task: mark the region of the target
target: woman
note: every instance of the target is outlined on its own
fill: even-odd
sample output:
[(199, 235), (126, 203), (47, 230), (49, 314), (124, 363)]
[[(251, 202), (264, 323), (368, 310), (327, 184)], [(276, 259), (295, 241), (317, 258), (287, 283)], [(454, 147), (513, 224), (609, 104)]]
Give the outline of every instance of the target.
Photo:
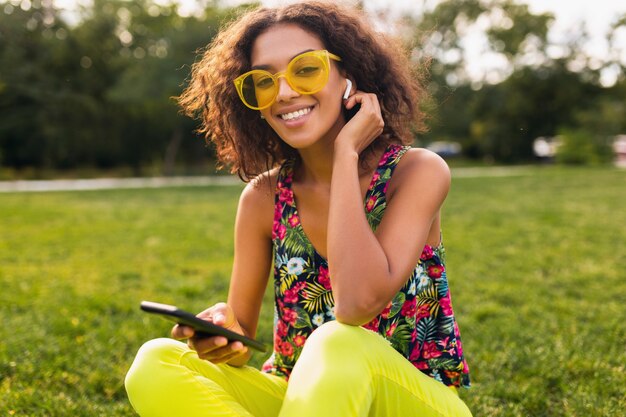
[(188, 114), (200, 116), (202, 132), (215, 143), (219, 159), (245, 179), (253, 178), (241, 194), (236, 220), (234, 262), (227, 302), (207, 308), (199, 317), (254, 338), (263, 294), (273, 261), (276, 317), (273, 354), (261, 371), (245, 366), (251, 354), (241, 342), (230, 342), (223, 337), (197, 338), (189, 327), (177, 326), (171, 331), (174, 339), (188, 339), (187, 345), (170, 339), (151, 340), (141, 348), (127, 376), (126, 385), (131, 403), (141, 416), (397, 416), (471, 416), (455, 389), (470, 383), (448, 289), (441, 241), (440, 210), (449, 188), (450, 176), (446, 163), (433, 153), (403, 145), (413, 142), (408, 128), (419, 128), (422, 117), (417, 105), (423, 90), (398, 46), (373, 30), (357, 12), (327, 3), (307, 2), (276, 9), (261, 8), (247, 13), (220, 33), (193, 68), (191, 83), (179, 100)]

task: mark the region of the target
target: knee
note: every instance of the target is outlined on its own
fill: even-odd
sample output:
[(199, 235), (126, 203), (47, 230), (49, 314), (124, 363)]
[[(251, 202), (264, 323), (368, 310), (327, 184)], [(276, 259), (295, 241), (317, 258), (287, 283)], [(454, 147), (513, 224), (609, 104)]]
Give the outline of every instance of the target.
[(349, 347), (354, 344), (356, 340), (360, 337), (361, 332), (365, 330), (360, 327), (345, 324), (335, 321), (331, 321), (325, 323), (318, 328), (308, 337), (306, 345), (320, 345), (324, 346), (329, 345), (334, 349), (345, 346)]
[(367, 343), (363, 343), (362, 332), (368, 332), (365, 329), (333, 321), (324, 324), (318, 328), (308, 337), (300, 356), (291, 374), (290, 383), (303, 384), (307, 386), (311, 384), (321, 384), (327, 387), (334, 387), (333, 390), (341, 390), (340, 386), (353, 387), (357, 384), (367, 384), (371, 379), (367, 349)]
[(321, 355), (334, 358), (340, 361), (344, 358), (347, 359), (354, 359), (366, 345), (361, 340), (367, 330), (360, 327), (345, 324), (335, 321), (331, 321), (322, 325), (313, 332), (308, 338), (304, 347), (303, 354), (307, 351), (311, 352), (314, 356)]
[(173, 339), (163, 338), (159, 338), (144, 343), (139, 350), (127, 374), (124, 382), (127, 393), (132, 403), (134, 398), (141, 397), (140, 393), (145, 391), (148, 386), (152, 386), (159, 383), (160, 377), (162, 370), (168, 364), (179, 360), (182, 354), (189, 349), (186, 345)]
[(177, 354), (182, 351), (187, 350), (187, 345), (182, 342), (169, 338), (156, 338), (158, 339), (153, 339), (146, 342), (139, 348), (137, 355), (138, 358), (145, 357), (155, 357), (159, 358), (170, 355), (172, 353)]

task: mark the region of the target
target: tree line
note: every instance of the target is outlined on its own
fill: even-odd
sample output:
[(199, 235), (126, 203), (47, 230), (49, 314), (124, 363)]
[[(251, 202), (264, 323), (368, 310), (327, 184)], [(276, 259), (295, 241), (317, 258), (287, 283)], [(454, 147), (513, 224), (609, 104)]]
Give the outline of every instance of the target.
[[(624, 46), (618, 44), (617, 39), (626, 37), (626, 14), (608, 23), (605, 36), (608, 51), (604, 59), (590, 55), (584, 46), (590, 35), (584, 26), (572, 31), (566, 40), (556, 43), (549, 38), (549, 29), (555, 18), (551, 13), (533, 14), (526, 5), (509, 0), (446, 0), (416, 21), (408, 22), (416, 28), (416, 44), (433, 57), (431, 75), (433, 96), (431, 129), (427, 140), (446, 139), (460, 142), (467, 157), (512, 163), (531, 160), (534, 139), (541, 137), (558, 137), (561, 145), (556, 158), (565, 163), (589, 163), (606, 162), (612, 158), (611, 142), (616, 135), (626, 133), (626, 63)], [(468, 79), (463, 36), (472, 25), (483, 25), (487, 42), (483, 52), (484, 59), (496, 57), (507, 64), (498, 73), (487, 73), (483, 80)], [(607, 74), (615, 78), (609, 87), (602, 80)]]
[[(19, 170), (33, 167), (59, 170), (92, 167), (99, 169), (130, 167), (136, 176), (154, 168), (164, 174), (176, 173), (176, 167), (205, 169), (212, 166), (212, 152), (194, 132), (196, 122), (180, 115), (172, 97), (180, 94), (199, 50), (208, 44), (223, 23), (248, 6), (221, 7), (218, 1), (206, 1), (196, 15), (182, 16), (176, 3), (165, 5), (150, 0), (122, 1), (95, 0), (89, 6), (81, 6), (71, 20), (49, 0), (0, 0), (0, 168)], [(465, 158), (511, 163), (532, 159), (532, 141), (539, 136), (562, 136), (562, 153), (573, 162), (606, 160), (610, 157), (609, 140), (614, 135), (626, 132), (625, 63), (619, 61), (619, 47), (610, 42), (626, 29), (626, 17), (616, 18), (606, 35), (611, 49), (607, 59), (599, 63), (586, 55), (582, 45), (585, 35), (584, 29), (555, 55), (547, 33), (554, 16), (531, 13), (526, 6), (509, 1), (447, 0), (419, 16), (406, 16), (395, 22), (411, 50), (415, 65), (423, 66), (428, 61), (430, 98), (423, 105), (429, 115), (430, 131), (415, 138), (422, 146), (435, 141), (460, 142)], [(487, 21), (488, 50), (508, 63), (500, 76), (478, 80), (468, 76), (463, 40), (464, 30), (474, 24)], [(610, 86), (602, 85), (602, 73), (608, 69), (614, 74), (615, 82)]]

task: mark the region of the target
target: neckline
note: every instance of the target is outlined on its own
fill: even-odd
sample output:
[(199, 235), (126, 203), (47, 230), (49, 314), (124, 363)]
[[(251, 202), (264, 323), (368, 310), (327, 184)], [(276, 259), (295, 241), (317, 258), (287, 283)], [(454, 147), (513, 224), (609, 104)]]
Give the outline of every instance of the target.
[[(374, 189), (376, 184), (380, 179), (380, 175), (375, 175), (383, 169), (387, 168), (389, 160), (400, 151), (404, 147), (401, 145), (392, 143), (388, 145), (379, 160), (369, 182), (369, 184), (363, 199), (363, 208), (366, 205), (371, 193)], [(287, 169), (285, 177), (289, 181), (282, 181), (284, 187), (290, 190), (293, 196), (293, 215), (298, 219), (297, 226), (296, 226), (306, 239), (315, 255), (321, 259), (325, 265), (328, 265), (328, 260), (318, 251), (306, 232), (303, 227), (297, 204), (296, 197), (292, 190), (293, 176), (293, 162), (292, 160)]]

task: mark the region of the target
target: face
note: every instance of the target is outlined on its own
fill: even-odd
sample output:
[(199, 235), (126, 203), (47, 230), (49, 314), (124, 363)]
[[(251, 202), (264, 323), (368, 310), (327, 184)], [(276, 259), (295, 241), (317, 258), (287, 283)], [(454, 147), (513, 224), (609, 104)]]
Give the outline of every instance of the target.
[[(332, 142), (345, 123), (342, 114), (342, 96), (346, 86), (345, 77), (341, 75), (335, 62), (331, 60), (328, 82), (321, 90), (313, 94), (300, 94), (291, 88), (284, 77), (280, 77), (278, 93), (275, 101), (270, 107), (260, 110), (266, 121), (285, 142), (296, 149), (303, 149), (322, 141)], [(252, 68), (260, 67), (273, 74), (286, 69), (290, 61), (296, 56), (306, 51), (327, 49), (320, 39), (294, 24), (274, 26), (258, 36), (253, 45), (251, 57)]]

